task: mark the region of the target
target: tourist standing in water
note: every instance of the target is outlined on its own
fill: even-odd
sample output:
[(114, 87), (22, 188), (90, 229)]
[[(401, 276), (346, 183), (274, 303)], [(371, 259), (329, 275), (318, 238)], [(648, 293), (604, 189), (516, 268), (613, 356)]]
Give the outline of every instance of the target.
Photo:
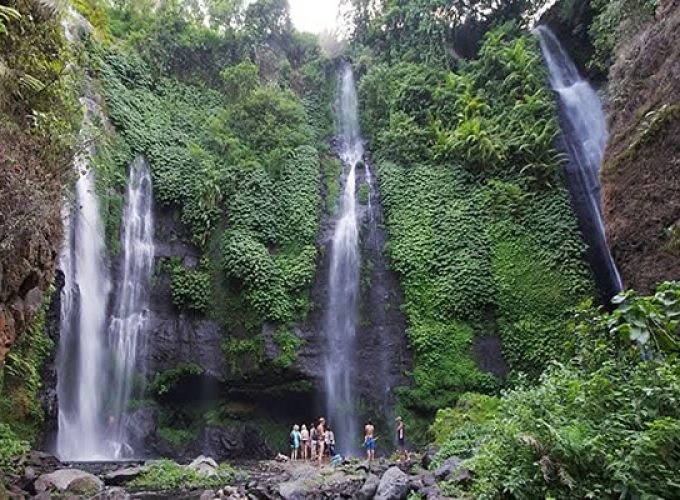
[(402, 419), (399, 415), (396, 420), (397, 424), (396, 426), (396, 430), (398, 449), (400, 460), (406, 461), (407, 457), (407, 454), (405, 446), (405, 427)]
[(307, 461), (308, 455), (308, 448), (310, 435), (308, 430), (305, 424), (303, 424), (300, 433), (301, 437), (301, 441), (302, 459)]
[(365, 426), (365, 434), (364, 445), (366, 449), (367, 453), (367, 460), (374, 460), (375, 456), (375, 443), (377, 438), (375, 436), (375, 430), (374, 426), (370, 420), (369, 420)]

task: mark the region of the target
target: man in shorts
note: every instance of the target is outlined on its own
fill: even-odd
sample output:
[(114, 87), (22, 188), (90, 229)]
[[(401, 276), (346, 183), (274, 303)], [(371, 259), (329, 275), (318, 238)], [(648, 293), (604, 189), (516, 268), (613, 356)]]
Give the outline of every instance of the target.
[(375, 449), (376, 443), (375, 430), (374, 426), (370, 420), (369, 420), (365, 426), (365, 436), (364, 445), (366, 449), (367, 453), (367, 459), (370, 461), (375, 459)]

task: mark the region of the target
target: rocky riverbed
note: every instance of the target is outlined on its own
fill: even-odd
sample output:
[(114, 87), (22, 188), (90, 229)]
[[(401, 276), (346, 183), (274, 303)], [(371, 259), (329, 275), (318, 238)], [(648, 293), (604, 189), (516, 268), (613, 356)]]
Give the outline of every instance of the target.
[(52, 456), (38, 452), (33, 452), (15, 464), (12, 471), (5, 471), (0, 478), (6, 486), (5, 492), (0, 488), (0, 497), (7, 495), (11, 499), (90, 498), (105, 500), (160, 499), (182, 499), (283, 500), (342, 498), (392, 500), (406, 499), (412, 493), (418, 494), (419, 498), (435, 499), (446, 498), (440, 488), (443, 482), (463, 483), (469, 479), (469, 473), (457, 459), (450, 459), (435, 471), (427, 470), (432, 455), (414, 456), (404, 463), (383, 459), (371, 463), (353, 460), (334, 466), (279, 460), (243, 462), (219, 465), (209, 457), (200, 456), (189, 464), (183, 465), (168, 461), (112, 463), (63, 464)]

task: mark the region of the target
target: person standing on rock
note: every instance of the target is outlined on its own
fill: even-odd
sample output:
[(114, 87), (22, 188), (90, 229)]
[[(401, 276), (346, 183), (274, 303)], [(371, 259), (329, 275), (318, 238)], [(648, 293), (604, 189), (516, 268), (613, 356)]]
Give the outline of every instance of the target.
[(403, 420), (399, 415), (396, 419), (396, 433), (398, 448), (399, 455), (401, 460), (406, 461), (408, 456), (405, 446), (405, 428)]
[(294, 461), (298, 459), (300, 444), (300, 437), (301, 437), (298, 424), (294, 425), (290, 435), (291, 459)]
[(303, 424), (300, 432), (302, 445), (301, 444), (302, 456), (302, 460), (307, 460), (308, 456), (308, 450), (310, 435), (308, 430), (305, 424)]
[(375, 448), (377, 437), (375, 437), (375, 428), (370, 419), (365, 426), (365, 434), (364, 445), (366, 449), (367, 453), (367, 459), (370, 461), (375, 459)]
[(313, 422), (310, 426), (310, 433), (311, 455), (311, 460), (315, 460), (317, 455), (318, 447), (318, 432), (316, 427)]
[(325, 443), (326, 425), (325, 420), (322, 416), (319, 420), (319, 423), (317, 427), (317, 437), (319, 445), (318, 446), (318, 457), (319, 463), (322, 463), (324, 457), (325, 449)]

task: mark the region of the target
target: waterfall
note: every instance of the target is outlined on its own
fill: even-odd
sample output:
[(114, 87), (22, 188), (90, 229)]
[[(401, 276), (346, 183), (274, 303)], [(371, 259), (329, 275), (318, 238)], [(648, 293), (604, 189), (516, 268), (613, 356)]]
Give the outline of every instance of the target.
[(138, 355), (143, 348), (144, 332), (148, 317), (149, 286), (154, 262), (154, 257), (152, 204), (153, 200), (152, 181), (148, 164), (141, 155), (130, 166), (129, 179), (122, 223), (121, 240), (122, 255), (114, 309), (109, 328), (109, 341), (111, 345), (111, 352), (115, 353), (113, 376), (109, 387), (112, 397), (109, 419), (114, 430), (114, 458), (130, 458), (134, 453), (128, 442), (124, 417), (129, 402), (134, 391), (134, 382), (136, 374), (143, 375), (143, 367), (136, 366)]
[[(61, 294), (60, 340), (57, 362), (57, 389), (59, 410), (56, 452), (60, 459), (67, 461), (89, 461), (131, 458), (134, 452), (128, 441), (125, 426), (125, 412), (133, 392), (133, 381), (138, 373), (137, 356), (142, 347), (138, 338), (146, 325), (149, 285), (154, 259), (151, 179), (148, 165), (141, 156), (130, 166), (130, 175), (123, 213), (121, 236), (121, 263), (112, 316), (108, 317), (109, 296), (112, 289), (93, 170), (88, 167), (95, 148), (91, 144), (85, 152), (75, 158), (74, 165), (78, 178), (73, 202), (66, 205), (64, 215), (66, 239), (59, 258), (59, 266), (64, 274), (65, 282)], [(85, 137), (94, 116), (102, 118), (102, 112), (93, 100), (82, 98), (86, 109), (81, 137)]]
[(347, 172), (341, 204), (341, 209), (331, 244), (331, 258), (329, 274), (329, 285), (324, 323), (326, 336), (325, 361), (326, 408), (328, 420), (335, 432), (339, 452), (346, 454), (357, 450), (352, 444), (360, 440), (355, 409), (355, 396), (353, 374), (356, 369), (356, 354), (355, 350), (360, 269), (358, 241), (359, 233), (356, 196), (356, 165), (363, 157), (364, 151), (358, 123), (356, 90), (352, 68), (348, 65), (341, 72), (339, 97), (340, 155)]
[(570, 159), (565, 170), (566, 179), (582, 233), (588, 246), (588, 258), (604, 300), (607, 304), (609, 299), (623, 288), (622, 282), (607, 243), (601, 205), (599, 171), (608, 135), (602, 106), (598, 95), (586, 80), (582, 78), (572, 61), (553, 33), (546, 26), (540, 26), (534, 31), (539, 38), (542, 52), (548, 70), (551, 85), (558, 97), (563, 131), (563, 142)]
[[(101, 396), (107, 384), (105, 369), (105, 327), (108, 295), (111, 287), (105, 259), (106, 252), (97, 196), (95, 192), (94, 173), (88, 166), (93, 150), (91, 145), (85, 153), (76, 157), (74, 167), (79, 176), (76, 184), (74, 205), (66, 209), (66, 240), (58, 262), (65, 277), (65, 283), (61, 294), (60, 342), (58, 356), (58, 373), (57, 390), (59, 402), (57, 453), (62, 460), (86, 459), (90, 460), (108, 458), (108, 454), (104, 440), (105, 426), (101, 419), (103, 402)], [(94, 101), (85, 98), (81, 100), (86, 108), (83, 128), (87, 127), (93, 115), (100, 113)]]

